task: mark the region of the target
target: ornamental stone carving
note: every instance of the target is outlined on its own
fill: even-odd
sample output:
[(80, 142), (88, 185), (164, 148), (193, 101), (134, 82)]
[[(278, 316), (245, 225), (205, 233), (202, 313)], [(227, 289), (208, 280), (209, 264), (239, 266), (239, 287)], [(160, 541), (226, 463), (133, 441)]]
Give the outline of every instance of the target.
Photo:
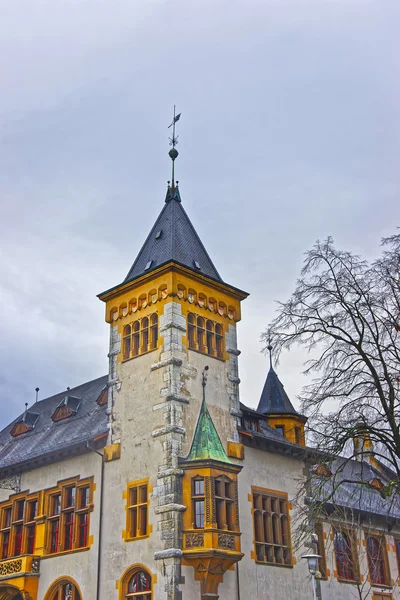
[(32, 560), (31, 567), (31, 572), (36, 574), (39, 573), (40, 567), (40, 559), (38, 558), (36, 558)]
[(22, 559), (16, 559), (14, 560), (9, 560), (5, 562), (0, 562), (0, 577), (2, 577), (19, 573), (22, 571)]
[(204, 546), (204, 535), (202, 534), (196, 534), (190, 533), (186, 535), (186, 548), (200, 547)]
[(218, 546), (225, 549), (234, 550), (235, 548), (235, 538), (233, 535), (225, 534), (218, 534)]
[(3, 489), (7, 489), (12, 490), (18, 493), (19, 492), (21, 491), (21, 479), (19, 475), (14, 475), (3, 478), (0, 479), (0, 488)]

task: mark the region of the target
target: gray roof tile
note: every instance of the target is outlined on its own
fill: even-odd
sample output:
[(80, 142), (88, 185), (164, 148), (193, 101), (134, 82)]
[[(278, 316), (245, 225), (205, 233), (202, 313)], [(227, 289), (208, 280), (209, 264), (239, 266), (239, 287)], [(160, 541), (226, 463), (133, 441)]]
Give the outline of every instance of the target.
[[(13, 468), (22, 463), (34, 460), (53, 452), (62, 451), (93, 439), (107, 432), (107, 426), (106, 405), (99, 406), (96, 402), (109, 377), (106, 375), (99, 378), (35, 403), (29, 410), (39, 415), (34, 428), (30, 431), (12, 438), (10, 433), (14, 425), (22, 417), (20, 416), (0, 432), (0, 471)], [(81, 399), (79, 410), (76, 414), (68, 418), (54, 423), (51, 417), (59, 404), (67, 395), (74, 396)]]
[(264, 414), (298, 414), (294, 408), (284, 388), (272, 366), (270, 367), (258, 406), (257, 411)]
[[(183, 209), (178, 188), (168, 188), (165, 204), (162, 210), (124, 281), (126, 283), (171, 261), (175, 262), (189, 268), (194, 271), (210, 277), (218, 281), (222, 280), (184, 209)], [(196, 262), (201, 268), (196, 267)]]

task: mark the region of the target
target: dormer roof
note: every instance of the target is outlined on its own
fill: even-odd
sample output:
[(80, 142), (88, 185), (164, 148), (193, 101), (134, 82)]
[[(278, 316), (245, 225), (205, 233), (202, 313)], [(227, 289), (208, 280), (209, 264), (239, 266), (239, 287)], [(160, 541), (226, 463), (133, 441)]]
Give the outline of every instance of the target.
[(52, 421), (59, 421), (67, 418), (76, 414), (78, 410), (81, 403), (81, 399), (75, 396), (67, 395), (61, 401), (56, 408), (52, 416)]
[(15, 423), (10, 432), (13, 437), (17, 436), (32, 430), (34, 428), (37, 421), (39, 417), (39, 414), (26, 410), (23, 415), (21, 415)]
[(279, 414), (297, 415), (299, 414), (294, 408), (282, 384), (273, 368), (271, 366), (267, 376), (257, 409), (259, 413), (274, 415)]

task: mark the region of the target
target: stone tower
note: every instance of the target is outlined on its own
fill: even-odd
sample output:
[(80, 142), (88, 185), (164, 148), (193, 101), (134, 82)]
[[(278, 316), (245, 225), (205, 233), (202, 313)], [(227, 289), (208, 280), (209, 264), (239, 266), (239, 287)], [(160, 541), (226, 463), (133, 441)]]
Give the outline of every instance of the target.
[[(137, 539), (127, 549), (135, 562), (153, 564), (157, 575), (157, 599), (179, 600), (182, 596), (182, 557), (184, 553), (183, 514), (188, 522), (194, 521), (186, 515), (193, 509), (192, 499), (183, 493), (185, 472), (181, 462), (189, 453), (202, 401), (202, 372), (208, 366), (207, 407), (225, 452), (234, 457), (239, 448), (237, 430), (240, 413), (236, 324), (241, 318), (241, 302), (248, 294), (223, 281), (210, 258), (183, 207), (178, 186), (173, 183), (168, 187), (164, 206), (124, 281), (99, 295), (106, 305), (106, 320), (110, 325), (108, 408), (107, 480), (115, 483), (115, 491), (123, 487), (121, 481), (148, 481), (150, 493), (149, 504), (149, 526), (143, 540)], [(184, 600), (199, 596), (185, 586)], [(119, 460), (113, 477), (113, 459)], [(216, 592), (201, 597), (217, 598)], [(238, 515), (235, 519), (235, 530), (239, 528)], [(234, 464), (227, 469), (237, 473)], [(240, 544), (234, 548), (240, 555)]]

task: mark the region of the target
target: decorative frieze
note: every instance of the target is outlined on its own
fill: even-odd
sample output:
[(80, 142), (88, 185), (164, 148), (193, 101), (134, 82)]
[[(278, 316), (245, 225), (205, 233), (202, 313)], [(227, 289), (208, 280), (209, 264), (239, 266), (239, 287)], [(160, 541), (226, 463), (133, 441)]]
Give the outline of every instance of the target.
[(199, 533), (187, 533), (189, 534), (186, 534), (185, 548), (203, 547), (204, 545), (204, 535)]
[(235, 538), (233, 535), (225, 534), (218, 534), (218, 547), (225, 549), (231, 550), (235, 550)]

